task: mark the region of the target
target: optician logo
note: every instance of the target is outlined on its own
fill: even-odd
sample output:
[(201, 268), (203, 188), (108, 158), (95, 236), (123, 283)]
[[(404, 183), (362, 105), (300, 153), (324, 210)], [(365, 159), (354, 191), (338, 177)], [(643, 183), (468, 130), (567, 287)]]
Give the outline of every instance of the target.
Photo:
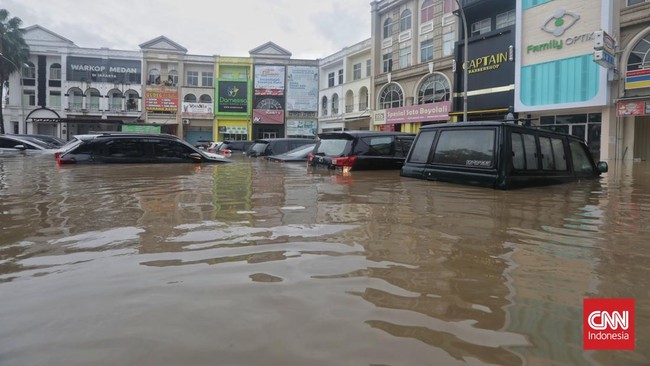
[(568, 11), (564, 9), (558, 9), (548, 18), (544, 24), (541, 29), (546, 32), (552, 34), (557, 37), (561, 36), (570, 28), (580, 19), (580, 15), (576, 13)]
[(633, 350), (635, 345), (634, 338), (634, 307), (635, 309), (634, 299), (584, 299), (583, 306), (583, 348), (586, 350)]

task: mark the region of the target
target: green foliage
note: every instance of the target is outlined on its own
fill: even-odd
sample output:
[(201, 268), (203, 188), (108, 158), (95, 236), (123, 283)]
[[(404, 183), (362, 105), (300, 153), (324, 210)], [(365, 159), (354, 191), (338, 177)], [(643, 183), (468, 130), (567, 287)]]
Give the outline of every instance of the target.
[[(6, 85), (9, 77), (13, 72), (21, 72), (21, 65), (28, 61), (29, 53), (29, 49), (23, 37), (24, 30), (21, 28), (22, 20), (17, 17), (11, 17), (10, 13), (5, 9), (0, 9), (0, 86)], [(1, 109), (0, 112), (0, 133), (4, 134), (4, 123)], [(0, 101), (3, 97), (3, 88), (0, 87)]]

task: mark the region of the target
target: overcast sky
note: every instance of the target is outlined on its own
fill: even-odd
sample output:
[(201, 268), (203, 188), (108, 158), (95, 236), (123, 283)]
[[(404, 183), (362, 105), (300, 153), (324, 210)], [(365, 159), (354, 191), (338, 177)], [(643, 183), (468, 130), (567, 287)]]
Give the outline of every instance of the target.
[(188, 49), (188, 54), (234, 56), (247, 57), (249, 51), (269, 41), (274, 42), (292, 53), (292, 58), (312, 59), (325, 57), (370, 37), (370, 0), (125, 0), (97, 1), (93, 0), (0, 0), (0, 7), (8, 10), (11, 16), (22, 18), (24, 28), (37, 24), (74, 42), (77, 46), (93, 48), (106, 47), (123, 50), (140, 50), (138, 45), (163, 35)]

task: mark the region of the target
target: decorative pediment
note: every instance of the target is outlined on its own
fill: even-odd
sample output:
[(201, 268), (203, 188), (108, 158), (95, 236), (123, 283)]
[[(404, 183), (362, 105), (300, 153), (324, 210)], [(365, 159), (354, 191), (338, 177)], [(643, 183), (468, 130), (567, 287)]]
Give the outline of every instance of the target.
[(184, 47), (177, 43), (164, 36), (160, 36), (145, 43), (140, 44), (139, 47), (143, 50), (160, 50), (176, 52), (183, 53), (187, 53), (188, 50)]
[(287, 50), (283, 48), (272, 42), (268, 42), (264, 44), (249, 51), (250, 56), (253, 57), (262, 58), (266, 57), (273, 58), (286, 58), (286, 59), (290, 58), (292, 54)]
[(54, 45), (62, 47), (77, 47), (72, 41), (53, 32), (39, 25), (33, 25), (28, 27), (24, 28), (23, 38), (27, 44), (33, 45), (38, 44), (43, 44)]

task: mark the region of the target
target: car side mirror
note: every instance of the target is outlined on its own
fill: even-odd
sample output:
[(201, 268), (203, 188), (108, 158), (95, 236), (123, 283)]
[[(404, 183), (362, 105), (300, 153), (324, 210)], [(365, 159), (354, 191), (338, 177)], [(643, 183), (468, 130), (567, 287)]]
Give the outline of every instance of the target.
[(190, 158), (198, 162), (200, 162), (202, 161), (202, 157), (201, 154), (197, 153), (192, 153), (188, 156), (190, 156)]
[(598, 172), (601, 173), (607, 173), (608, 171), (608, 163), (604, 161), (599, 161), (597, 165)]
[(16, 149), (21, 150), (23, 151), (27, 149), (26, 146), (25, 146), (21, 144), (17, 145), (16, 145), (12, 148)]

